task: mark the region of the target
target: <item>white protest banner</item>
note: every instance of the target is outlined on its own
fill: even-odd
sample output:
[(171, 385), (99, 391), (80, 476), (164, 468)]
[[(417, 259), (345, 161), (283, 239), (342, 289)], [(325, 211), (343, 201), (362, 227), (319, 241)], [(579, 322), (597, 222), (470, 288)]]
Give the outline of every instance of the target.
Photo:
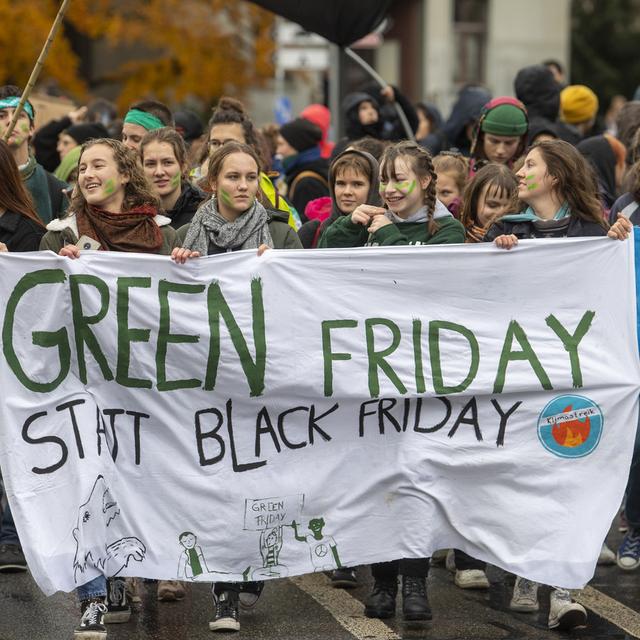
[(0, 465), (31, 572), (43, 591), (70, 590), (99, 574), (207, 581), (273, 578), (406, 557), (425, 557), (440, 548), (454, 547), (525, 577), (559, 586), (580, 587), (592, 577), (600, 547), (624, 492), (635, 432), (640, 374), (636, 336), (633, 243), (599, 239), (527, 241), (508, 253), (489, 246), (440, 246), (343, 250), (244, 252), (198, 259), (180, 267), (163, 257), (91, 252), (74, 261), (44, 253), (1, 256)]

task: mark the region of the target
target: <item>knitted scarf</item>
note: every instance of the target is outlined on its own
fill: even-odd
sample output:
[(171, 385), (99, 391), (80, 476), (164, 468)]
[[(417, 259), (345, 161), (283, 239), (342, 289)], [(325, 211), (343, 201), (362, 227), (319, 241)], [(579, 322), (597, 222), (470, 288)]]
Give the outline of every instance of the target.
[(154, 218), (157, 214), (157, 209), (150, 205), (145, 205), (120, 213), (114, 213), (92, 206), (87, 206), (85, 210), (77, 213), (77, 220), (79, 235), (85, 235), (99, 242), (101, 250), (126, 252), (157, 253), (163, 245), (163, 237), (160, 229)]
[(486, 232), (486, 228), (475, 224), (473, 224), (465, 229), (465, 236), (466, 234), (465, 242), (470, 243), (476, 243), (483, 242)]
[(221, 249), (229, 251), (240, 249), (257, 249), (260, 245), (265, 244), (273, 248), (273, 243), (268, 225), (269, 217), (265, 209), (256, 199), (247, 211), (243, 212), (235, 221), (230, 222), (218, 212), (216, 197), (212, 198), (199, 207), (190, 225), (182, 247), (198, 252), (202, 255), (208, 255), (210, 243)]

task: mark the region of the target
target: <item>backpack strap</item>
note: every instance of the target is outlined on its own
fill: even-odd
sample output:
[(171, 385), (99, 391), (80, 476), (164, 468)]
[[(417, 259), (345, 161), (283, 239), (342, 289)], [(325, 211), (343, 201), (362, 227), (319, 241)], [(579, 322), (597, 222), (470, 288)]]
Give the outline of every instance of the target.
[(312, 178), (317, 180), (321, 182), (325, 187), (325, 188), (329, 189), (329, 184), (326, 178), (325, 178), (320, 174), (314, 171), (310, 170), (306, 170), (301, 172), (295, 177), (293, 181), (289, 187), (287, 195), (288, 199), (292, 200), (294, 196), (295, 189), (300, 180), (307, 178)]

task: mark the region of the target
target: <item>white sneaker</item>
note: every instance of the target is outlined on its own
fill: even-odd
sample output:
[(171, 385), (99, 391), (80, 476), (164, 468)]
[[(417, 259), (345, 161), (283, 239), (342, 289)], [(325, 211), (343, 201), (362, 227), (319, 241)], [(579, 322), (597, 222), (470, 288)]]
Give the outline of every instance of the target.
[(514, 586), (512, 597), (509, 606), (510, 610), (521, 612), (535, 612), (539, 610), (538, 597), (537, 599), (538, 583), (521, 577), (517, 577)]
[(568, 630), (586, 625), (587, 617), (586, 609), (581, 605), (571, 600), (569, 592), (565, 589), (554, 589), (550, 593), (550, 606), (548, 622), (549, 629), (559, 628), (564, 630)]
[(455, 574), (454, 581), (455, 585), (462, 589), (488, 589), (490, 585), (484, 570), (468, 569), (469, 570), (457, 570)]
[(598, 559), (597, 564), (600, 565), (612, 565), (616, 564), (616, 554), (608, 547), (606, 543), (603, 543)]

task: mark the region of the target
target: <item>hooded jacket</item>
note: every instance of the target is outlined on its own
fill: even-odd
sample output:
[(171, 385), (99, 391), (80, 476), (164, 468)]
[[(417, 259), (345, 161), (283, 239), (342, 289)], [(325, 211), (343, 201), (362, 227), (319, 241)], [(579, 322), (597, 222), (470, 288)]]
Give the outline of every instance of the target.
[(558, 121), (560, 106), (560, 96), (561, 88), (555, 80), (551, 71), (543, 65), (534, 65), (523, 68), (519, 71), (514, 81), (514, 88), (516, 96), (525, 106), (529, 115), (530, 129), (537, 129), (541, 126), (555, 125), (555, 129), (559, 138), (575, 145), (580, 139), (579, 134), (572, 128)]
[(578, 144), (577, 148), (584, 157), (589, 160), (597, 175), (600, 196), (604, 206), (607, 210), (611, 208), (616, 199), (616, 183), (615, 176), (616, 158), (612, 148), (606, 138), (602, 134), (585, 139)]
[(334, 159), (329, 168), (329, 189), (332, 206), (330, 215), (327, 219), (321, 222), (318, 220), (310, 220), (302, 225), (298, 233), (301, 241), (304, 248), (315, 248), (321, 240), (323, 235), (327, 228), (344, 215), (338, 207), (335, 195), (335, 165), (338, 160), (348, 155), (357, 155), (365, 159), (369, 165), (372, 178), (370, 181), (369, 191), (367, 195), (366, 203), (372, 205), (379, 206), (381, 202), (379, 191), (379, 166), (374, 157), (367, 152), (353, 149), (349, 149), (340, 154)]
[(475, 123), (480, 116), (483, 106), (491, 100), (491, 95), (484, 87), (470, 85), (461, 89), (456, 102), (453, 107), (449, 118), (442, 128), (449, 148), (456, 148), (464, 155), (469, 156), (471, 143), (466, 134), (466, 128), (468, 124)]
[[(383, 123), (380, 114), (380, 107), (379, 103), (374, 97), (367, 93), (363, 92), (356, 92), (347, 95), (343, 101), (343, 109), (345, 116), (345, 129), (346, 137), (350, 140), (356, 140), (368, 136), (380, 139), (382, 137)], [(379, 118), (377, 122), (369, 125), (362, 125), (359, 119), (359, 106), (364, 102), (370, 102), (374, 107), (378, 113)]]

